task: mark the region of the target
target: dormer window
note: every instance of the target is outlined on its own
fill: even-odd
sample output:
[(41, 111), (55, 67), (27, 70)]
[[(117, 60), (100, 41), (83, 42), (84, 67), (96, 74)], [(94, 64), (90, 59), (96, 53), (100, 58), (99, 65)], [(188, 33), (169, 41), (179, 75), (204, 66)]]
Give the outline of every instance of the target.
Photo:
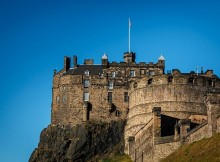
[(89, 71), (87, 69), (85, 72), (84, 70), (84, 75), (89, 76)]

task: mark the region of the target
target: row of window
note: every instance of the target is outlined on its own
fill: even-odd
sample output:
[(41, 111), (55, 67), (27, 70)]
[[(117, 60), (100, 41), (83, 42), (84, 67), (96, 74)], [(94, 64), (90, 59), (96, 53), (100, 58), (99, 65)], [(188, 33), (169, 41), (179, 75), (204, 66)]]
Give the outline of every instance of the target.
[[(89, 98), (90, 94), (88, 92), (84, 92), (83, 96), (83, 100), (85, 101), (89, 101), (90, 97)], [(109, 102), (112, 102), (113, 94), (112, 92), (108, 92), (108, 97), (107, 98)], [(128, 102), (129, 100), (128, 92), (124, 92), (124, 102)]]
[[(84, 88), (89, 88), (90, 84), (90, 80), (89, 79), (85, 79), (84, 82)], [(114, 82), (113, 81), (109, 81), (108, 85), (109, 89), (113, 89), (114, 85)]]
[[(145, 69), (141, 69), (140, 73), (142, 74), (140, 75), (146, 75), (144, 74), (149, 75), (151, 76), (156, 74), (155, 73), (153, 70), (151, 70), (148, 72), (147, 73)], [(129, 72), (130, 77), (135, 77), (136, 75), (135, 74), (135, 70), (130, 70), (130, 74)], [(116, 72), (114, 71), (111, 72), (111, 77), (114, 78), (116, 77)], [(85, 72), (84, 70), (84, 75), (87, 76), (91, 75), (90, 74), (90, 73), (87, 69)]]

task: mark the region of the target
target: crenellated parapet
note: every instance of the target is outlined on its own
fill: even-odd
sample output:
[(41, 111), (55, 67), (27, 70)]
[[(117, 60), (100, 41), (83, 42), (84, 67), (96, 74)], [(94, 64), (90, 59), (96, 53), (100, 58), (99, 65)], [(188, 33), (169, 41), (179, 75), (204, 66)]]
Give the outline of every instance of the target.
[[(181, 143), (189, 141), (189, 133), (193, 130), (190, 136), (192, 140), (199, 139), (206, 137), (207, 132), (202, 134), (206, 136), (199, 136), (196, 129), (206, 131), (208, 127), (203, 123), (208, 121), (209, 129), (215, 130), (215, 132), (219, 130), (218, 124), (220, 120), (219, 116), (217, 115), (209, 115), (209, 107), (212, 107), (212, 114), (216, 111), (215, 113), (220, 110), (218, 95), (220, 92), (220, 81), (218, 77), (214, 75), (212, 70), (208, 70), (204, 73), (197, 73), (193, 72), (187, 73), (181, 73), (179, 70), (175, 69), (170, 73), (166, 74), (146, 76), (134, 79), (134, 78), (129, 79), (129, 112), (127, 118), (127, 123), (125, 129), (125, 151), (126, 153), (129, 145), (127, 142), (130, 136), (134, 137), (134, 146), (136, 148), (136, 154), (143, 155), (144, 159), (151, 159), (151, 161), (157, 161), (171, 153), (180, 146)], [(153, 140), (153, 148), (151, 144), (151, 151), (145, 152), (147, 146), (143, 148), (143, 145), (149, 145)], [(167, 151), (158, 153), (162, 148)], [(147, 138), (147, 131), (152, 138)], [(141, 139), (146, 139), (142, 144)], [(142, 136), (137, 136), (137, 134), (142, 134)], [(209, 121), (211, 117), (213, 121)], [(149, 128), (146, 131), (145, 128)], [(130, 156), (134, 158), (134, 155)], [(207, 105), (208, 102), (210, 106)], [(210, 126), (212, 123), (212, 128)]]

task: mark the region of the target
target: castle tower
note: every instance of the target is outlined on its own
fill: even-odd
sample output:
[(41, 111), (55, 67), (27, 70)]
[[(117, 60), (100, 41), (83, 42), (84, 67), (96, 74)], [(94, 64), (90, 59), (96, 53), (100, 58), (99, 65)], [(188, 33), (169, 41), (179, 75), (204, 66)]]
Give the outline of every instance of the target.
[(104, 56), (103, 54), (101, 61), (103, 66), (107, 66), (108, 64), (108, 57), (104, 52)]
[(131, 53), (127, 52), (125, 53), (124, 54), (124, 62), (129, 63), (133, 63), (134, 62), (135, 64), (135, 60), (136, 56), (135, 53), (131, 52), (129, 52)]
[(161, 55), (158, 59), (158, 66), (162, 68), (163, 69), (163, 73), (164, 73), (165, 65), (165, 59), (162, 54)]

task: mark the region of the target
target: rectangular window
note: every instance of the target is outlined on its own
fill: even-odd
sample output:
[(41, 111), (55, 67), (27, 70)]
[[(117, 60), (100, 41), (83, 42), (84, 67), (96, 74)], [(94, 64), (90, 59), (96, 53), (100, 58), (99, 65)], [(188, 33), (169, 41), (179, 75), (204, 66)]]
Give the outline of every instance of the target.
[(145, 69), (141, 69), (141, 75), (145, 75)]
[(67, 100), (67, 96), (65, 95), (64, 94), (62, 99), (64, 104), (65, 104)]
[(89, 87), (90, 83), (88, 79), (87, 79), (85, 80), (84, 81), (84, 87), (87, 88)]
[(124, 102), (128, 102), (129, 100), (128, 92), (124, 92)]
[(155, 75), (155, 72), (151, 70), (149, 72), (150, 77), (151, 76)]
[(111, 102), (112, 102), (112, 92), (108, 92), (108, 101)]
[(89, 93), (88, 92), (84, 92), (83, 100), (85, 101), (89, 101)]
[(115, 78), (116, 77), (116, 73), (117, 72), (113, 71), (111, 73), (112, 78)]
[(130, 77), (135, 77), (135, 70), (131, 70), (130, 73)]
[(109, 89), (113, 89), (114, 84), (113, 81), (109, 81)]

